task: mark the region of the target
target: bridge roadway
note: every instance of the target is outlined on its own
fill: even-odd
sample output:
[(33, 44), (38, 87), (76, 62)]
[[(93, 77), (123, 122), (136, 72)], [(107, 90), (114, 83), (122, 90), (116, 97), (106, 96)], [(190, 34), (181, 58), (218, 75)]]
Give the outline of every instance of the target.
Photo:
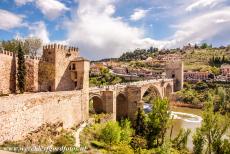
[(148, 84), (154, 84), (162, 82), (162, 81), (167, 82), (173, 82), (173, 79), (151, 79), (153, 80), (148, 80), (133, 82), (122, 83), (114, 85), (100, 86), (94, 87), (90, 87), (89, 92), (92, 93), (101, 92), (99, 91), (113, 90), (124, 89), (128, 86), (142, 86)]

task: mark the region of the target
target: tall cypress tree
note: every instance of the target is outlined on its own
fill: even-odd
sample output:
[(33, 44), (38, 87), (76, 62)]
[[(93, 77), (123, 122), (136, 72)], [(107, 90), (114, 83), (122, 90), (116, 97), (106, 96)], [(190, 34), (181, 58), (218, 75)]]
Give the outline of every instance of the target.
[(24, 50), (23, 52), (21, 45), (22, 44), (19, 44), (18, 49), (18, 63), (17, 74), (18, 86), (20, 93), (24, 93), (25, 91), (25, 86), (26, 78), (25, 80), (26, 74), (25, 58), (24, 56), (25, 56)]
[(134, 126), (135, 131), (136, 135), (139, 135), (144, 137), (146, 133), (147, 129), (147, 121), (146, 116), (143, 110), (144, 109), (139, 108), (137, 112)]

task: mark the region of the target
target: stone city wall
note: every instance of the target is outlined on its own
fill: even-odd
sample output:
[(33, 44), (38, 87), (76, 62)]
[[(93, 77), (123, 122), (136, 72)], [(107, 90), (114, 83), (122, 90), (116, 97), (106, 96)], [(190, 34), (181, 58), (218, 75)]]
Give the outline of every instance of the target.
[(16, 75), (15, 77), (16, 71), (16, 65), (14, 56), (12, 52), (4, 51), (0, 51), (0, 94), (6, 94), (10, 93), (15, 92), (16, 82)]
[(36, 129), (40, 126), (45, 123), (54, 123), (59, 121), (63, 122), (65, 128), (68, 128), (78, 124), (83, 121), (88, 119), (88, 90), (81, 90), (79, 91), (58, 92), (46, 93), (25, 94), (19, 95), (14, 95), (10, 96), (0, 97), (0, 143), (7, 140), (19, 140), (23, 138), (26, 134)]
[(26, 58), (25, 62), (26, 68), (26, 87), (25, 87), (27, 92), (35, 92), (39, 91), (38, 82), (38, 76), (39, 64), (40, 60), (34, 59)]
[[(17, 58), (14, 54), (13, 52), (5, 51), (0, 51), (0, 94), (4, 94), (15, 93), (17, 90)], [(38, 76), (39, 64), (41, 61), (42, 60), (36, 57), (25, 56), (26, 74), (26, 87), (25, 87), (27, 92), (35, 92), (39, 91), (38, 80)]]

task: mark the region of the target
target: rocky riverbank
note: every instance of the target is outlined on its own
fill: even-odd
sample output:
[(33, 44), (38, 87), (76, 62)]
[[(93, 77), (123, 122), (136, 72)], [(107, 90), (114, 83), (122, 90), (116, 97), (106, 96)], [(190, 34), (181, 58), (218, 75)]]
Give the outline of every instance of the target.
[(196, 109), (202, 109), (203, 108), (203, 104), (192, 104), (181, 102), (175, 101), (173, 101), (169, 103), (171, 104), (169, 105), (179, 107), (184, 107)]

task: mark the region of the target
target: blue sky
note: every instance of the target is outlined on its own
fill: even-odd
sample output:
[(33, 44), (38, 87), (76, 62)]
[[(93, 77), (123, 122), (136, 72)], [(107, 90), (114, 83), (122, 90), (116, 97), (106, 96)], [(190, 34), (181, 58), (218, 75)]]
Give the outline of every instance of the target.
[(44, 44), (53, 43), (60, 43), (79, 47), (82, 56), (92, 59), (97, 59), (109, 57), (117, 57), (126, 51), (132, 50), (136, 48), (148, 48), (151, 46), (162, 48), (172, 48), (181, 47), (189, 43), (199, 43), (206, 42), (211, 43), (215, 46), (225, 45), (230, 44), (230, 0), (0, 0), (0, 40), (6, 40), (16, 38), (37, 37), (42, 39)]

